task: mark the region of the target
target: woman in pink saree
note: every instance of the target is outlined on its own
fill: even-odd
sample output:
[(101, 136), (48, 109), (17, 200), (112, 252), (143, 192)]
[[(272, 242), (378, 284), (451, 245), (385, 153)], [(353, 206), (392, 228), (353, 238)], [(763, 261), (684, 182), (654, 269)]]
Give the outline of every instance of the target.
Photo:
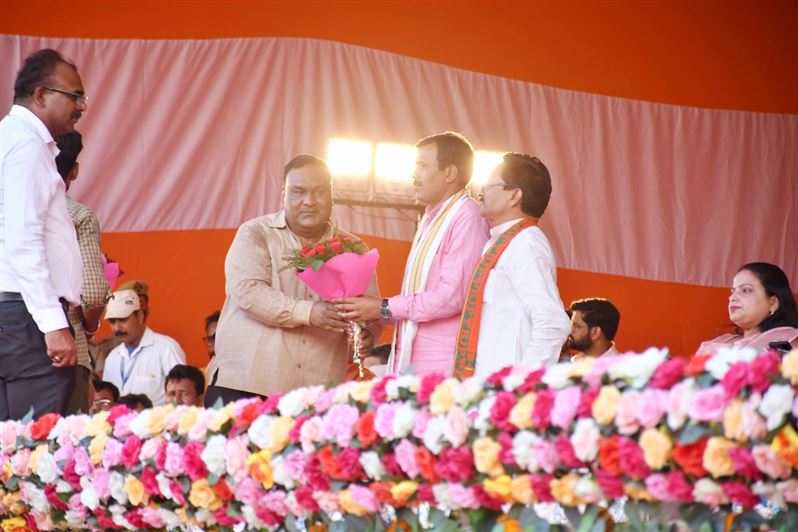
[(739, 333), (722, 335), (712, 340), (703, 342), (699, 348), (698, 353), (712, 354), (722, 347), (750, 347), (760, 352), (772, 348), (787, 350), (798, 347), (798, 313), (794, 296), (786, 274), (777, 266), (767, 263), (756, 262), (743, 265), (734, 277), (728, 304), (729, 316)]

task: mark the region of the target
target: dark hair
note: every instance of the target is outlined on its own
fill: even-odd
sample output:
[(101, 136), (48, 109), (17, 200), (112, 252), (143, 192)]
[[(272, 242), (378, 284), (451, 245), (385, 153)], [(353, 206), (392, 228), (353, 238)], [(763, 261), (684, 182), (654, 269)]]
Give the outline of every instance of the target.
[(100, 391), (105, 390), (109, 391), (111, 394), (115, 403), (119, 401), (120, 396), (120, 392), (116, 385), (110, 382), (106, 381), (99, 380), (95, 380), (92, 382), (95, 392), (99, 393)]
[(300, 154), (293, 157), (285, 166), (283, 175), (285, 184), (285, 182), (290, 171), (310, 165), (314, 165), (322, 168), (327, 176), (332, 181), (331, 173), (327, 164), (324, 160), (316, 156), (308, 154)]
[(416, 144), (417, 148), (428, 145), (433, 144), (437, 145), (437, 161), (439, 170), (445, 170), (448, 166), (453, 165), (457, 168), (457, 172), (460, 183), (464, 188), (469, 182), (473, 173), (474, 159), (474, 151), (472, 145), (462, 134), (450, 131), (449, 131), (425, 137), (419, 140)]
[(18, 71), (14, 86), (14, 103), (20, 103), (24, 100), (33, 96), (37, 86), (47, 85), (51, 85), (54, 72), (58, 64), (64, 64), (71, 67), (77, 72), (77, 67), (73, 64), (65, 59), (60, 53), (52, 49), (42, 49), (28, 56), (25, 60), (20, 70)]
[(587, 298), (572, 302), (569, 309), (570, 312), (577, 311), (581, 312), (583, 319), (588, 327), (598, 326), (609, 341), (613, 340), (617, 332), (620, 318), (620, 314), (618, 310), (609, 300), (602, 298)]
[(501, 170), (501, 178), (511, 187), (521, 189), (523, 194), (521, 204), (521, 208), (524, 213), (537, 218), (541, 217), (547, 208), (551, 196), (552, 188), (550, 175), (547, 168), (540, 159), (524, 154), (511, 152), (504, 154)]
[(194, 366), (179, 364), (172, 367), (165, 380), (165, 384), (171, 381), (178, 381), (184, 379), (188, 379), (193, 382), (198, 396), (203, 394), (205, 390), (205, 379), (204, 375), (200, 369)]
[(147, 395), (143, 394), (126, 394), (118, 399), (117, 404), (122, 404), (127, 406), (132, 409), (136, 410), (140, 404), (143, 408), (148, 409), (153, 407), (153, 404), (151, 400)]
[(755, 275), (762, 285), (768, 298), (774, 296), (778, 299), (778, 307), (772, 315), (768, 315), (758, 326), (760, 331), (763, 332), (778, 327), (788, 326), (798, 328), (798, 312), (794, 296), (790, 287), (789, 281), (783, 270), (772, 264), (761, 262), (753, 262), (742, 266), (738, 271), (746, 270)]
[(220, 312), (221, 311), (217, 310), (205, 318), (205, 327), (206, 331), (207, 329), (211, 324), (219, 321), (220, 317)]
[(58, 172), (65, 181), (78, 159), (77, 158), (83, 147), (82, 140), (82, 135), (76, 130), (60, 136), (56, 139), (57, 146), (60, 151), (55, 160)]
[(390, 355), (391, 349), (392, 348), (391, 344), (382, 344), (375, 347), (372, 352), (369, 356), (373, 356), (379, 358), (383, 364), (387, 363)]

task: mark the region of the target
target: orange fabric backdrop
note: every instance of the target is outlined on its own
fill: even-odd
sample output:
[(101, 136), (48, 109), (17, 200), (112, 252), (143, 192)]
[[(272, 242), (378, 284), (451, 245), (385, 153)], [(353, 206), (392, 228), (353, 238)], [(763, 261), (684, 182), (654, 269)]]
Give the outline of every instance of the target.
[[(608, 3), (604, 2), (277, 2), (126, 2), (5, 0), (0, 7), (1, 33), (86, 38), (136, 38), (177, 39), (262, 36), (292, 36), (321, 38), (376, 48), (491, 74), (589, 92), (682, 105), (798, 114), (798, 3), (790, 1)], [(235, 230), (216, 230), (105, 234), (103, 248), (121, 263), (126, 273), (123, 279), (142, 278), (151, 283), (152, 327), (181, 341), (192, 363), (205, 365), (202, 319), (213, 310), (220, 307), (224, 299), (223, 259)], [(641, 349), (650, 345), (669, 345), (674, 353), (690, 353), (700, 340), (715, 336), (726, 323), (726, 289), (648, 281), (580, 271), (560, 270), (559, 283), (563, 301), (592, 296), (610, 297), (623, 311), (618, 341), (621, 349)], [(383, 294), (397, 293), (409, 243), (364, 237), (369, 244), (380, 248), (382, 258), (378, 273)], [(600, 215), (612, 215), (602, 207)]]

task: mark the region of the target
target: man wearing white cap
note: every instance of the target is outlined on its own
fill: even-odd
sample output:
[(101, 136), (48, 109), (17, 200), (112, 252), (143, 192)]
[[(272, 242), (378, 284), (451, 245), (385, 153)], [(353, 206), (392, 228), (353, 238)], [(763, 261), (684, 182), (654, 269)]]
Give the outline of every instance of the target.
[(153, 331), (145, 325), (145, 318), (139, 297), (133, 290), (121, 290), (114, 293), (107, 305), (105, 319), (108, 321), (114, 335), (122, 340), (122, 343), (110, 352), (106, 361), (102, 379), (112, 383), (118, 387), (121, 395), (141, 393), (147, 395), (156, 406), (166, 404), (165, 385), (166, 377), (174, 365), (186, 363), (185, 354), (177, 342), (171, 338)]

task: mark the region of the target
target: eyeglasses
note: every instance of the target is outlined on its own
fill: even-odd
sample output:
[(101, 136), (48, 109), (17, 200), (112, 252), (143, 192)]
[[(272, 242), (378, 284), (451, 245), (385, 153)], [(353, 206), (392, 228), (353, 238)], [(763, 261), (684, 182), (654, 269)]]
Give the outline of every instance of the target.
[(72, 98), (78, 106), (87, 106), (89, 98), (84, 94), (67, 91), (61, 89), (41, 86), (43, 89), (63, 94), (72, 97)]

